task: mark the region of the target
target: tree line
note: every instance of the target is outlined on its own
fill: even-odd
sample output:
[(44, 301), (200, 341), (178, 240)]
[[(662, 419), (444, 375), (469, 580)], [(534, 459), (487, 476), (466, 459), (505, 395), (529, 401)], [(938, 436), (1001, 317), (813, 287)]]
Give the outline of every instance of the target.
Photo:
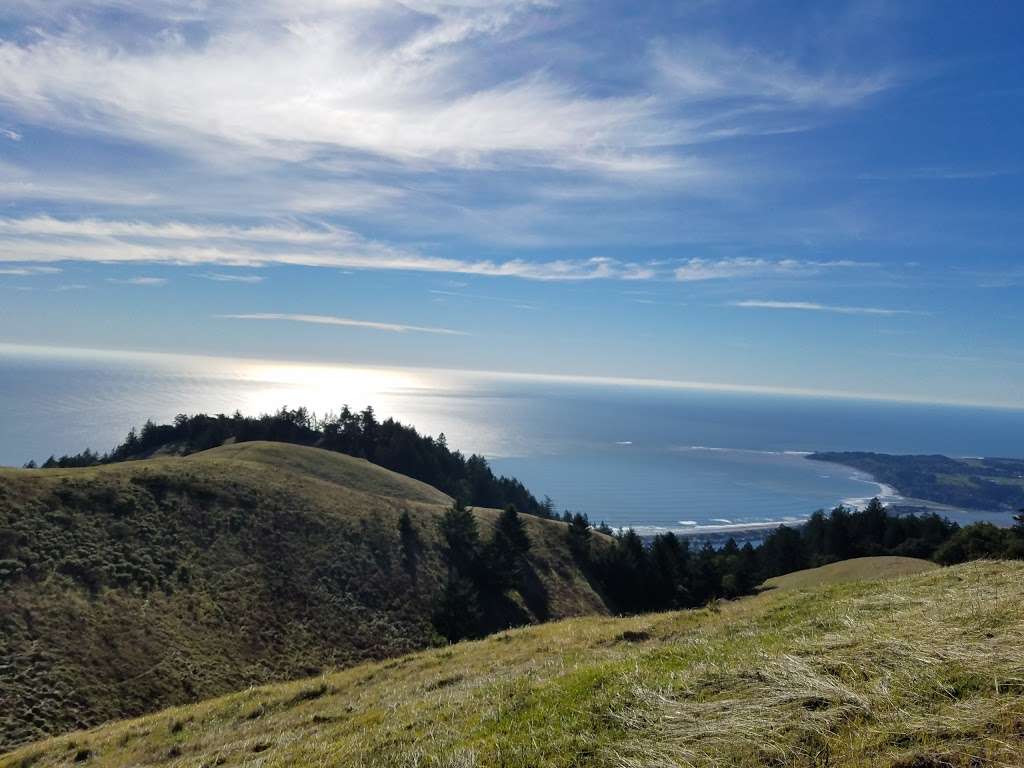
[(706, 540), (699, 548), (691, 547), (690, 539), (668, 532), (645, 541), (632, 530), (621, 531), (598, 543), (585, 516), (576, 515), (568, 525), (569, 545), (593, 581), (619, 612), (637, 612), (701, 606), (714, 599), (736, 597), (751, 593), (768, 578), (856, 557), (892, 555), (930, 559), (945, 566), (976, 559), (1024, 559), (1024, 509), (1012, 528), (1000, 528), (990, 523), (978, 523), (963, 527), (935, 513), (894, 515), (876, 498), (860, 511), (840, 506), (827, 513), (818, 510), (800, 527), (780, 526), (768, 532), (757, 546), (747, 542), (741, 546), (731, 537), (719, 549)]
[(427, 483), (452, 496), (473, 505), (500, 509), (511, 505), (528, 514), (549, 517), (554, 513), (550, 499), (539, 500), (516, 479), (495, 475), (483, 456), (473, 454), (467, 457), (459, 451), (450, 449), (443, 433), (436, 438), (421, 434), (414, 428), (390, 418), (379, 422), (371, 406), (356, 413), (346, 406), (338, 413), (319, 418), (305, 408), (281, 409), (275, 413), (252, 417), (236, 412), (232, 415), (179, 414), (172, 423), (159, 425), (148, 420), (140, 431), (132, 429), (124, 441), (110, 452), (102, 455), (88, 449), (78, 454), (50, 457), (42, 464), (43, 468), (83, 467), (147, 457), (164, 448), (180, 454), (188, 454), (219, 446), (226, 441), (277, 441), (318, 447), (369, 460), (373, 463)]
[[(718, 599), (730, 599), (754, 593), (767, 578), (856, 557), (894, 555), (931, 559), (946, 566), (974, 559), (1024, 559), (1024, 509), (1012, 528), (999, 528), (987, 522), (963, 527), (934, 513), (893, 515), (876, 497), (862, 511), (840, 506), (828, 512), (818, 511), (799, 527), (782, 525), (766, 533), (760, 544), (739, 544), (731, 536), (720, 548), (707, 541), (695, 548), (688, 537), (668, 532), (646, 539), (631, 529), (614, 531), (603, 523), (593, 526), (585, 514), (563, 514), (566, 545), (590, 583), (615, 613), (631, 613), (699, 607)], [(450, 640), (479, 636), (494, 628), (483, 616), (489, 604), (522, 580), (531, 540), (513, 506), (504, 511), (489, 542), (481, 541), (475, 518), (465, 505), (457, 502), (438, 523), (448, 575), (434, 611), (435, 629)]]

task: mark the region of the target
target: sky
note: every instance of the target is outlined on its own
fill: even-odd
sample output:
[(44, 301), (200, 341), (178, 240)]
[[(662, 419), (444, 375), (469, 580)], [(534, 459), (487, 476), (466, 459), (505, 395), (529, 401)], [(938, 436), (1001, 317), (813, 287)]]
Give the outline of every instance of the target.
[(0, 343), (687, 382), (1024, 408), (1024, 9), (1016, 2), (591, 2), (312, 0), (6, 0), (0, 8)]

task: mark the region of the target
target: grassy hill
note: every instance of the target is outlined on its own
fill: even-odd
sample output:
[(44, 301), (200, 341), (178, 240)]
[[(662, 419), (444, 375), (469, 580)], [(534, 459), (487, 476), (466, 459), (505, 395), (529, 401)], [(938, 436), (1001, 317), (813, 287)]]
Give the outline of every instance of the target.
[(815, 568), (806, 569), (768, 579), (764, 583), (764, 588), (777, 589), (803, 589), (853, 581), (888, 578), (922, 573), (939, 568), (936, 564), (926, 560), (916, 558), (893, 556), (878, 556), (854, 558)]
[(778, 590), (713, 608), (622, 619), (590, 617), (507, 631), (482, 641), (462, 643), (285, 684), (251, 689), (213, 700), (26, 746), (0, 759), (0, 768), (39, 768), (77, 763), (95, 766), (231, 765), (298, 766), (560, 766), (900, 766), (904, 768), (951, 766), (1016, 766), (1024, 762), (1024, 563), (979, 562), (887, 580), (857, 581), (799, 590)]
[[(346, 455), (294, 445), (254, 442), (220, 447), (184, 458), (169, 457), (76, 469), (0, 471), (0, 747), (273, 681), (290, 679), (427, 647), (438, 641), (430, 616), (444, 574), (435, 522), (452, 500), (432, 487)], [(488, 630), (551, 618), (606, 612), (605, 604), (581, 574), (566, 546), (565, 524), (528, 517), (524, 520), (533, 543), (527, 568), (517, 588), (489, 606)], [(485, 537), (498, 512), (474, 510)], [(411, 516), (413, 537), (402, 541), (398, 521), (404, 511)]]

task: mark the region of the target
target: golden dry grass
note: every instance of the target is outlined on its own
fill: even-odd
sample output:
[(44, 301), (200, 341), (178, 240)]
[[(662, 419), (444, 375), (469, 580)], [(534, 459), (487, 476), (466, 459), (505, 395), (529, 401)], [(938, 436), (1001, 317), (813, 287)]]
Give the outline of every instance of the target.
[(815, 568), (806, 569), (771, 578), (765, 581), (763, 587), (775, 589), (798, 589), (813, 588), (826, 585), (854, 581), (897, 577), (922, 573), (938, 568), (936, 564), (924, 559), (895, 556), (877, 556), (850, 559)]
[[(441, 642), (430, 619), (444, 576), (437, 523), (452, 500), (432, 487), (358, 459), (314, 448), (272, 443), (229, 445), (184, 458), (166, 457), (78, 469), (0, 470), (0, 560), (15, 558), (22, 569), (17, 579), (0, 580), (0, 751), (42, 737), (227, 693), (251, 685), (279, 681), (426, 648)], [(608, 611), (572, 557), (563, 523), (525, 517), (532, 544), (522, 581), (494, 608), (489, 626), (497, 627)], [(414, 566), (407, 564), (398, 526), (402, 513), (410, 515), (418, 541)], [(477, 509), (483, 537), (488, 539), (498, 511)]]
[(30, 745), (0, 759), (0, 768), (79, 764), (101, 766), (405, 766), (606, 767), (701, 766), (1019, 766), (1024, 764), (1024, 563), (979, 562), (885, 581), (857, 581), (804, 590), (779, 590), (708, 609), (620, 619), (581, 618), (506, 632), (481, 641), (423, 652), (292, 683), (256, 688), (213, 700)]

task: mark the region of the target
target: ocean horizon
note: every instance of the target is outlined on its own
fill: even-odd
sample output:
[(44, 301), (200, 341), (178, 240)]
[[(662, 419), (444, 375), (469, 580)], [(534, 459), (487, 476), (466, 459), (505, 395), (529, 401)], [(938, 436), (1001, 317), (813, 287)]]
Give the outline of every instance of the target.
[[(429, 435), (444, 433), (451, 447), (486, 456), (496, 472), (519, 478), (537, 497), (550, 496), (558, 508), (587, 513), (592, 520), (650, 535), (658, 532), (705, 533), (754, 530), (804, 521), (813, 511), (841, 504), (857, 506), (876, 496), (889, 503), (901, 501), (896, 492), (853, 468), (806, 460), (808, 452), (861, 450), (891, 453), (939, 453), (954, 456), (1021, 456), (1024, 411), (972, 407), (710, 390), (507, 374), (206, 358), (138, 353), (84, 353), (0, 345), (0, 465), (15, 466), (89, 448), (103, 453), (148, 419), (165, 423), (179, 413), (262, 413), (301, 405), (322, 416), (347, 404), (358, 410), (371, 404), (381, 418), (393, 417)], [(1010, 516), (1003, 512), (943, 510), (961, 523), (984, 519), (1006, 524)]]

